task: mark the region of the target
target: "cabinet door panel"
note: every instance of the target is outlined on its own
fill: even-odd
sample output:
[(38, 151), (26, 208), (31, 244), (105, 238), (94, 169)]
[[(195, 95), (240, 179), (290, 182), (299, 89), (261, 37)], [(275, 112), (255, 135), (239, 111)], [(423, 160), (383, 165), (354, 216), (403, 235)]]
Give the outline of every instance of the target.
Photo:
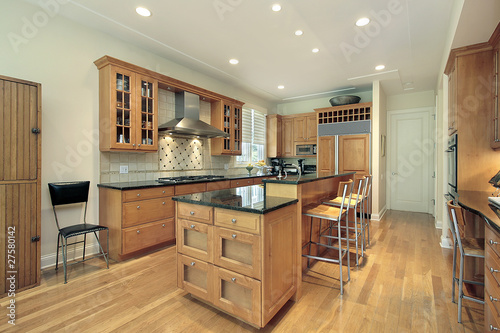
[(185, 219), (209, 224), (213, 224), (213, 208), (208, 206), (203, 206), (192, 204), (179, 202), (177, 205), (177, 217), (180, 219)]
[(153, 151), (158, 151), (158, 137), (157, 133), (158, 123), (157, 124), (158, 116), (158, 81), (141, 75), (136, 75), (136, 88), (135, 93), (136, 97), (135, 114), (136, 112), (135, 126), (136, 146), (138, 150)]
[(100, 135), (110, 135), (110, 147), (114, 149), (119, 149), (130, 150), (135, 149), (136, 135), (136, 131), (134, 126), (136, 126), (135, 107), (136, 100), (133, 93), (135, 90), (135, 74), (131, 71), (116, 67), (112, 67), (111, 74), (111, 83), (110, 88), (111, 90), (108, 109), (110, 113), (109, 131), (103, 130)]
[(175, 209), (174, 208), (174, 202), (168, 198), (159, 198), (157, 199), (153, 199), (130, 202), (123, 204), (123, 217), (122, 226), (127, 227), (171, 217), (173, 217)]
[(174, 186), (169, 186), (167, 187), (160, 187), (141, 189), (127, 190), (123, 191), (123, 201), (125, 202), (141, 200), (156, 198), (163, 197), (174, 196)]
[(178, 287), (198, 297), (207, 301), (212, 302), (213, 298), (214, 274), (213, 266), (203, 261), (183, 255), (179, 254), (177, 256)]
[(332, 137), (319, 137), (318, 144), (319, 142), (318, 148), (317, 167), (318, 175), (321, 175), (322, 173), (327, 174), (335, 172), (335, 137), (331, 136)]
[(359, 135), (349, 135), (339, 136), (339, 150), (338, 159), (339, 167), (338, 169), (339, 173), (350, 172), (356, 172), (360, 174), (369, 174), (369, 134), (361, 134)]
[(249, 213), (236, 211), (227, 209), (215, 208), (214, 217), (214, 224), (219, 226), (241, 231), (247, 232), (255, 234), (260, 234), (260, 215), (256, 214)]
[(282, 131), (283, 135), (282, 139), (283, 139), (282, 145), (283, 153), (283, 157), (289, 157), (294, 156), (294, 141), (293, 122), (293, 118), (284, 118), (282, 122)]
[(309, 142), (314, 143), (317, 141), (317, 125), (316, 114), (310, 116), (306, 116), (306, 125), (305, 123), (307, 136), (307, 141), (311, 141)]
[(261, 279), (261, 257), (260, 236), (249, 234), (232, 230), (216, 227), (214, 234), (214, 264), (257, 279)]
[(186, 220), (178, 219), (177, 242), (178, 252), (202, 260), (209, 262), (213, 262), (213, 227), (206, 224)]
[(293, 131), (294, 141), (305, 141), (307, 140), (306, 127), (306, 117), (297, 117), (293, 118)]
[(140, 250), (165, 242), (175, 239), (175, 226), (174, 219), (172, 218), (166, 220), (144, 224), (139, 226), (125, 229), (122, 231), (123, 243), (123, 253), (125, 254)]

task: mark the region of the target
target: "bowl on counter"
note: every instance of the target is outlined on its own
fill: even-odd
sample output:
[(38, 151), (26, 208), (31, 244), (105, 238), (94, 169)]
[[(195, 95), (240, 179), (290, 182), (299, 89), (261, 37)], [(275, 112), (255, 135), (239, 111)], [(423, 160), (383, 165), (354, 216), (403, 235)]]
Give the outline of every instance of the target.
[(355, 104), (360, 102), (361, 98), (358, 96), (347, 95), (344, 95), (340, 96), (336, 96), (330, 99), (329, 101), (332, 106), (338, 106), (350, 104)]

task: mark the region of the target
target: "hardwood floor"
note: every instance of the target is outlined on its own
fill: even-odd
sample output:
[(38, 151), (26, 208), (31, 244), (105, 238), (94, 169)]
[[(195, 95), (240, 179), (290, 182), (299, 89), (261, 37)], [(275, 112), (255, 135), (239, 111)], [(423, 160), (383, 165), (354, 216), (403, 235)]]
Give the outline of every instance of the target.
[[(296, 303), (290, 301), (261, 332), (479, 332), (483, 330), (483, 305), (464, 300), (463, 324), (457, 324), (457, 305), (451, 302), (451, 250), (439, 248), (440, 231), (434, 228), (433, 218), (426, 214), (389, 211), (381, 222), (371, 222), (372, 241), (361, 267), (352, 266), (351, 281), (345, 284), (344, 295), (339, 295), (338, 268), (326, 263), (317, 263), (303, 277), (303, 298)], [(260, 331), (195, 299), (176, 287), (175, 247), (170, 247), (140, 258), (112, 264), (107, 271), (103, 261), (95, 260), (73, 266), (69, 269), (68, 284), (63, 284), (64, 276), (62, 268), (56, 273), (52, 268), (42, 271), (41, 286), (16, 294), (16, 326), (8, 325), (6, 314), (9, 298), (1, 298), (0, 332), (247, 332)]]

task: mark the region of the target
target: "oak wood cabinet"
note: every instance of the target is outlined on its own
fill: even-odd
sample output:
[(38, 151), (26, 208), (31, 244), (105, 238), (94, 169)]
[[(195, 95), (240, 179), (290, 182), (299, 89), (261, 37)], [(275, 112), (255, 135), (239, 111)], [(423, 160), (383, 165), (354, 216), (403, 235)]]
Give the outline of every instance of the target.
[(500, 27), (500, 23), (495, 32), (490, 40), (490, 44), (494, 45), (493, 56), (493, 95), (493, 107), (492, 112), (493, 126), (491, 142), (491, 147), (494, 149), (500, 149), (500, 100), (499, 96), (500, 92)]
[(211, 103), (211, 125), (229, 134), (229, 138), (215, 138), (211, 139), (211, 155), (241, 155), (242, 149), (242, 109), (243, 103), (235, 101), (223, 100), (218, 100)]
[(299, 142), (304, 144), (309, 143), (316, 144), (317, 136), (317, 127), (316, 114), (312, 112), (312, 114), (304, 116), (297, 116), (293, 118), (293, 134), (295, 142)]
[(456, 78), (457, 76), (456, 71), (456, 67), (457, 66), (453, 65), (448, 75), (448, 135), (451, 135), (457, 131), (457, 104), (456, 106), (457, 98), (457, 85)]
[(267, 116), (266, 133), (267, 141), (266, 139), (267, 151), (267, 157), (273, 158), (276, 157), (280, 157), (283, 155), (282, 148), (283, 135), (282, 134), (282, 115), (272, 114)]
[(500, 330), (500, 258), (500, 235), (496, 232), (488, 225), (486, 225), (485, 232), (485, 267), (484, 272), (485, 288), (484, 297), (485, 303), (484, 307), (485, 317), (485, 331)]
[(370, 162), (369, 158), (370, 146), (370, 134), (358, 134), (354, 135), (346, 135), (338, 136), (338, 173), (354, 172), (365, 175), (370, 173), (369, 168)]
[(318, 140), (317, 170), (318, 175), (334, 173), (335, 171), (335, 153), (336, 147), (335, 143), (336, 137), (334, 136), (321, 136)]
[(293, 119), (294, 118), (284, 117), (282, 121), (282, 156), (280, 157), (293, 157), (295, 154), (294, 148), (293, 127)]
[(105, 56), (95, 61), (95, 63), (99, 70), (99, 107), (100, 133), (99, 138), (101, 151), (158, 151), (158, 146), (157, 122), (158, 118), (158, 81), (141, 73), (116, 63), (109, 57)]
[(171, 199), (174, 194), (174, 186), (159, 186), (143, 189), (121, 190), (99, 187), (99, 220), (101, 224), (109, 227), (109, 257), (118, 261), (140, 253), (140, 251), (149, 251), (155, 247), (164, 245), (175, 240), (174, 203)]
[[(2, 263), (0, 270), (0, 296), (35, 286), (40, 284), (41, 249), (40, 245), (41, 225), (41, 139), (40, 135), (41, 121), (41, 84), (3, 76), (0, 76), (0, 125), (2, 138), (0, 142), (0, 220), (0, 259)], [(13, 280), (9, 279), (14, 276)]]
[[(187, 203), (177, 202), (178, 268), (178, 287), (231, 314), (257, 327), (264, 327), (267, 323), (292, 296), (297, 288), (292, 277), (294, 273), (296, 256), (293, 242), (296, 237), (296, 204), (263, 215), (205, 206), (199, 206)], [(208, 209), (214, 213), (204, 213), (203, 223), (196, 219), (198, 206)]]

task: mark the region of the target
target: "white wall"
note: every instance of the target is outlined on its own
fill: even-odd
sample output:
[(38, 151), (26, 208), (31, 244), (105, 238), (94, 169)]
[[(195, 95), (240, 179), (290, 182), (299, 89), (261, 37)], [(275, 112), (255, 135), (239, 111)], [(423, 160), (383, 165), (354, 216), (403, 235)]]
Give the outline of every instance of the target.
[(380, 220), (386, 211), (386, 167), (387, 153), (383, 157), (381, 150), (381, 140), (382, 136), (387, 136), (387, 98), (380, 81), (373, 81), (373, 106), (372, 129), (372, 173), (373, 177), (372, 182), (372, 219), (376, 220)]
[(387, 99), (387, 111), (399, 110), (403, 110), (416, 108), (431, 107), (435, 107), (435, 92), (432, 90), (428, 91), (419, 92), (388, 96)]
[[(57, 15), (51, 17), (40, 8), (21, 1), (0, 1), (0, 30), (4, 32), (0, 42), (0, 74), (41, 83), (42, 89), (42, 231), (41, 239), (42, 255), (42, 266), (54, 263), (57, 234), (47, 187), (48, 182), (64, 180), (90, 180), (92, 184), (90, 194), (88, 215), (89, 221), (98, 221), (98, 192), (96, 186), (99, 180), (98, 117), (98, 70), (92, 62), (106, 54), (161, 73), (245, 102), (263, 109), (272, 109), (274, 106), (259, 98), (237, 88), (193, 71), (154, 54), (102, 33), (77, 24)], [(10, 42), (9, 38), (19, 42), (18, 44)]]

